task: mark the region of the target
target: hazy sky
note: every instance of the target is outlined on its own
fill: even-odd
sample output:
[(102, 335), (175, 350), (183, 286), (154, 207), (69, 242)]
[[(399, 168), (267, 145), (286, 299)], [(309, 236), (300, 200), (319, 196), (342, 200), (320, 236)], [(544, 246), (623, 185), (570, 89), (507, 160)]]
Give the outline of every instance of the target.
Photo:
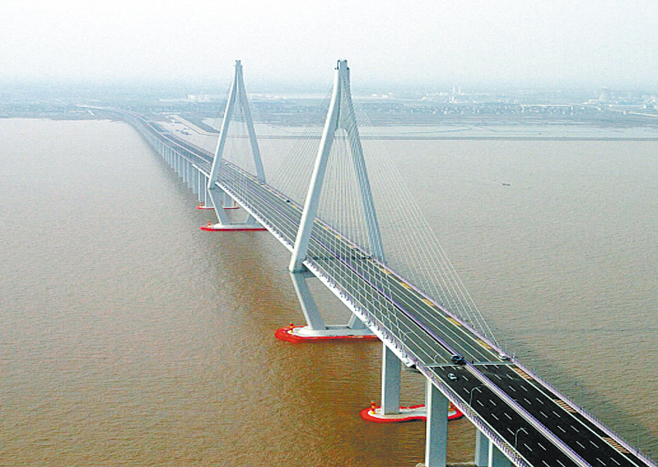
[(235, 58), (244, 61), (246, 83), (325, 83), (329, 89), (336, 59), (348, 59), (354, 81), (365, 83), (468, 85), (472, 84), (637, 87), (658, 89), (658, 0), (375, 0), (234, 0), (121, 1), (117, 0), (0, 0), (0, 79), (79, 80), (97, 82), (143, 80), (206, 82), (228, 81)]

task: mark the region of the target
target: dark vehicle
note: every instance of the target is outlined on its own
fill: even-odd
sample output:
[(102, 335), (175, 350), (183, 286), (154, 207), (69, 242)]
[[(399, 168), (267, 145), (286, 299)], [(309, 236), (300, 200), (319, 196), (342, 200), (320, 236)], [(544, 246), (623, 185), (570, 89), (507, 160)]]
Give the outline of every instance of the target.
[(451, 359), (454, 364), (458, 364), (461, 365), (466, 364), (466, 360), (462, 356), (457, 354), (452, 356)]

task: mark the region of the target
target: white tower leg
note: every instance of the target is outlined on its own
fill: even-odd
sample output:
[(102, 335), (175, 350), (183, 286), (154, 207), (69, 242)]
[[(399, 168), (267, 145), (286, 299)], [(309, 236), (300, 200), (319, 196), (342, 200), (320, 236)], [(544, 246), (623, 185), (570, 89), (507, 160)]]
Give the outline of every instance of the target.
[(244, 85), (241, 62), (236, 60), (234, 78), (230, 90), (211, 171), (209, 176), (207, 190), (212, 200), (219, 223), (214, 226), (202, 227), (203, 230), (264, 230), (250, 214), (244, 224), (231, 224), (223, 208), (232, 205), (227, 201), (228, 195), (221, 187), (220, 173), (223, 164), (222, 159), (231, 120), (233, 119), (236, 105), (240, 107), (248, 132), (257, 177), (265, 182), (265, 176), (246, 93)]
[[(356, 120), (351, 99), (349, 69), (346, 61), (338, 61), (331, 100), (306, 199), (289, 267), (291, 273), (302, 273), (307, 270), (303, 263), (306, 259), (308, 247), (317, 213), (329, 156), (333, 142), (336, 130), (342, 128), (347, 132), (350, 142), (351, 153), (366, 219), (371, 253), (380, 260), (384, 259), (382, 243), (369, 182)], [(352, 316), (347, 326), (327, 326), (327, 329), (339, 328), (342, 336), (346, 328), (355, 334), (362, 334), (367, 328), (356, 316)]]
[(306, 320), (309, 328), (312, 331), (323, 331), (327, 329), (317, 307), (317, 305), (311, 294), (310, 290), (306, 281), (308, 275), (312, 275), (308, 272), (289, 272), (292, 280)]

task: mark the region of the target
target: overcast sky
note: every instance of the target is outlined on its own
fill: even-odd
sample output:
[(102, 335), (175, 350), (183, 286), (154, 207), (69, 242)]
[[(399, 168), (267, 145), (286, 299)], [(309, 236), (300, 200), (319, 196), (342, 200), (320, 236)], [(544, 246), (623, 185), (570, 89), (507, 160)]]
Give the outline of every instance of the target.
[(120, 0), (0, 0), (0, 80), (16, 80), (122, 82), (149, 80), (199, 82), (228, 82), (235, 58), (244, 61), (246, 83), (325, 83), (321, 88), (329, 88), (336, 59), (348, 59), (354, 81), (377, 84), (548, 86), (658, 88), (658, 0), (649, 0), (315, 0), (180, 0), (176, 1)]

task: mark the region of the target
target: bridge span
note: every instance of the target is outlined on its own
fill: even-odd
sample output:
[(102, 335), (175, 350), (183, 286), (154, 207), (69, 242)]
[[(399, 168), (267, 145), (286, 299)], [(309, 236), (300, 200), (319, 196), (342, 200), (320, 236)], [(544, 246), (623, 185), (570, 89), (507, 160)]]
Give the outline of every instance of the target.
[[(237, 63), (217, 148), (214, 154), (179, 138), (144, 116), (116, 109), (97, 109), (107, 114), (124, 119), (138, 130), (172, 168), (176, 170), (205, 206), (214, 207), (220, 223), (207, 227), (212, 230), (241, 230), (268, 229), (291, 253), (290, 273), (308, 325), (301, 329), (290, 329), (301, 337), (363, 336), (373, 333), (383, 342), (382, 397), (381, 416), (399, 412), (401, 363), (417, 369), (426, 379), (427, 432), (425, 462), (428, 467), (445, 466), (448, 402), (454, 404), (477, 428), (475, 463), (479, 466), (537, 466), (554, 467), (581, 466), (657, 466), (518, 361), (507, 355), (493, 342), (386, 264), (362, 155), (351, 101), (347, 63), (339, 60), (335, 73), (334, 90), (306, 203), (302, 206), (266, 182), (244, 88), (241, 63)], [(337, 129), (345, 129), (351, 141), (355, 168), (363, 171), (358, 178), (360, 196), (366, 211), (370, 249), (362, 247), (316, 215), (317, 203), (334, 134)], [(255, 169), (254, 174), (221, 157), (227, 129), (236, 107), (241, 108), (247, 124)], [(353, 315), (347, 325), (326, 326), (305, 283), (309, 277), (317, 278), (343, 302)], [(248, 213), (245, 223), (231, 224), (223, 210), (234, 201)]]

